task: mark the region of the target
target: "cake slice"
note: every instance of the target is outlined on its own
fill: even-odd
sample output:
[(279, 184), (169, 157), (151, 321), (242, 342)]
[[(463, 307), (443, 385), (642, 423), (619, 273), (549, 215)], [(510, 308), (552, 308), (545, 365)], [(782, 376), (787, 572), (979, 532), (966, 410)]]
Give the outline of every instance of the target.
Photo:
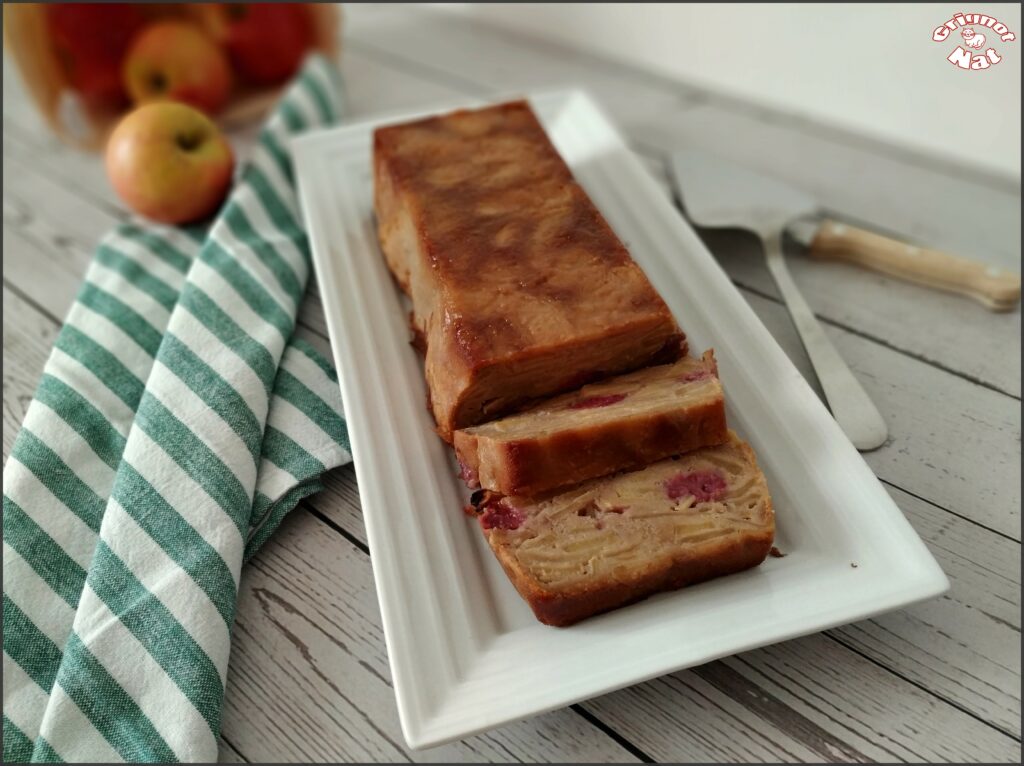
[(774, 537), (774, 516), (766, 481), (749, 446), (730, 431), (727, 442), (662, 461), (638, 471), (594, 480), (560, 493), (535, 499), (477, 491), (472, 507), (491, 547), (514, 585), (542, 623), (562, 627), (654, 594), (756, 566), (768, 556)]
[(554, 398), (521, 413), (479, 426), (454, 432), (454, 446), (462, 468), (462, 477), (472, 487), (480, 487), (507, 495), (533, 495), (624, 470), (638, 468), (672, 455), (724, 442), (727, 437), (724, 398), (712, 349), (698, 359), (686, 357), (673, 364), (656, 366), (583, 387), (580, 391)]
[(425, 347), (425, 372), (438, 434), (451, 443), (453, 431), (500, 417), (535, 400), (571, 390), (590, 381), (679, 358), (684, 337), (666, 305), (561, 158), (526, 101), (517, 101), (471, 111), (467, 110), (377, 129), (374, 135), (374, 205), (381, 248), (391, 273), (413, 302), (413, 328)]

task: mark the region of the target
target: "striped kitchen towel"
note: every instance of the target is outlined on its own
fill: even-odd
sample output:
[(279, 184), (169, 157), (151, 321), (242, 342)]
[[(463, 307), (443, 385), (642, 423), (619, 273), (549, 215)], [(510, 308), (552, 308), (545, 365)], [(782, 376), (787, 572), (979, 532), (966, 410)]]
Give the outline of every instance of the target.
[(240, 568), (297, 502), (318, 489), (321, 473), (351, 460), (338, 388), (332, 366), (308, 344), (292, 336), (311, 267), (286, 148), (291, 134), (337, 119), (341, 88), (330, 62), (313, 56), (265, 126), (231, 196), (208, 232), (127, 223), (103, 239), (57, 341), (4, 470), (3, 751), (4, 761), (215, 761)]

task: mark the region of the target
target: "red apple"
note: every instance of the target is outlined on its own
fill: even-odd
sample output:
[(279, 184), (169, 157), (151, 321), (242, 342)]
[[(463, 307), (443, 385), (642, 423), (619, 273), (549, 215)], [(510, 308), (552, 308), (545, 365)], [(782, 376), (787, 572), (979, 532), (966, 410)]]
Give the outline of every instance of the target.
[(253, 85), (268, 86), (283, 82), (296, 72), (306, 53), (313, 45), (313, 34), (309, 10), (301, 4), (277, 3), (222, 3), (218, 4), (201, 4), (193, 10), (208, 32), (226, 48), (236, 71), (241, 77)]
[(168, 100), (190, 104), (210, 114), (216, 113), (226, 102), (230, 94), (232, 75), (226, 55), (198, 26), (183, 21), (169, 20), (155, 23), (145, 28), (134, 40), (125, 58), (123, 72), (125, 88), (137, 104)]
[(70, 3), (46, 5), (47, 24), (57, 57), (67, 75), (70, 85), (90, 105), (113, 108), (123, 105), (126, 100), (121, 77), (122, 59), (135, 34), (145, 23), (143, 10), (135, 4)]
[(190, 106), (173, 102), (159, 102), (139, 107), (122, 119), (109, 138), (105, 157), (107, 173), (118, 195), (136, 212), (162, 223), (179, 224), (205, 219), (216, 211), (230, 187), (234, 162), (232, 150), (219, 129), (207, 116)]

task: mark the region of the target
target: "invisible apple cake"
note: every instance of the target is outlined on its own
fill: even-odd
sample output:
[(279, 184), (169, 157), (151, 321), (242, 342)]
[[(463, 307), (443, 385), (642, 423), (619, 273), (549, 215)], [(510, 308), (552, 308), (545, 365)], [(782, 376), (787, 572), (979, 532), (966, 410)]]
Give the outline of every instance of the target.
[(374, 205), (380, 242), (389, 270), (414, 304), (411, 321), (418, 349), (424, 351), (428, 401), (440, 437), (455, 445), (467, 483), (482, 486), (469, 507), (510, 579), (541, 622), (560, 627), (660, 592), (759, 565), (771, 549), (775, 522), (766, 483), (749, 446), (726, 428), (723, 393), (712, 351), (697, 359), (686, 357), (686, 340), (662, 299), (569, 171), (525, 100), (380, 128), (374, 134)]
[(488, 541), (512, 582), (542, 623), (559, 626), (645, 598), (649, 595), (757, 566), (768, 556), (774, 536), (774, 516), (766, 482), (750, 447), (730, 431), (726, 444), (693, 451), (630, 473), (594, 480), (557, 494), (535, 499), (478, 491), (472, 507)]
[(723, 442), (727, 439), (724, 399), (712, 350), (699, 359), (686, 357), (672, 364), (651, 367), (581, 388), (576, 392), (557, 397), (521, 413), (454, 433), (454, 446), (467, 484), (507, 494), (532, 495), (622, 470), (638, 468), (671, 455)]

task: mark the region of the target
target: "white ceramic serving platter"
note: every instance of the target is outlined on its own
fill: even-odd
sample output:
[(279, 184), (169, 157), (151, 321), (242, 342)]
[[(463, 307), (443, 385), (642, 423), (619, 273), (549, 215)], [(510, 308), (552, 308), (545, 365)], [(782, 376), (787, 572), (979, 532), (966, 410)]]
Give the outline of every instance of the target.
[[(378, 249), (372, 205), (372, 130), (378, 125), (418, 118), (426, 112), (395, 115), (311, 134), (294, 142), (300, 194), (341, 387), (403, 733), (413, 749), (436, 745), (699, 663), (871, 616), (937, 595), (949, 588), (946, 577), (870, 469), (694, 233), (586, 93), (536, 95), (529, 99), (565, 160), (671, 308), (695, 352), (715, 347), (732, 427), (752, 443), (767, 477), (777, 514), (777, 547), (787, 554), (756, 569), (650, 599), (562, 630), (537, 624), (491, 555), (476, 523), (461, 512), (468, 493), (457, 478), (451, 452), (433, 432), (420, 360), (410, 345), (405, 306)], [(482, 103), (441, 104), (433, 113)]]

